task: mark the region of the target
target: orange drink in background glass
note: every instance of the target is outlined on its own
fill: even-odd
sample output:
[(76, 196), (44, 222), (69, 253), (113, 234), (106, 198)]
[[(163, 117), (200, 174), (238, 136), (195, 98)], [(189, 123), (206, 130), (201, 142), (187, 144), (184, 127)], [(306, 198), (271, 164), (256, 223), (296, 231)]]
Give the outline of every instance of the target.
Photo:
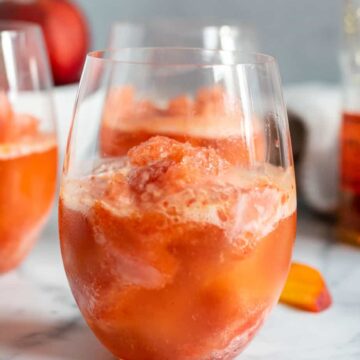
[(97, 52), (89, 54), (85, 65), (65, 162), (59, 204), (59, 220), (62, 256), (72, 291), (85, 320), (99, 339), (116, 357), (127, 360), (150, 359), (198, 360), (234, 359), (252, 339), (277, 301), (288, 273), (296, 227), (296, 199), (293, 167), (287, 120), (276, 62), (273, 58), (264, 55), (190, 49), (126, 49), (113, 52)]
[(359, 79), (360, 67), (359, 62), (360, 40), (360, 0), (349, 0), (343, 2), (343, 31), (341, 55), (342, 89), (342, 118), (339, 139), (339, 197), (337, 227), (337, 236), (339, 240), (349, 243), (353, 245), (360, 246), (360, 99), (360, 86)]
[(41, 30), (38, 26), (19, 22), (6, 22), (0, 21), (0, 164), (0, 273), (8, 271), (16, 267), (26, 256), (36, 240), (49, 212), (54, 197), (57, 171), (57, 147), (51, 99), (49, 92), (51, 87), (51, 78), (46, 58)]

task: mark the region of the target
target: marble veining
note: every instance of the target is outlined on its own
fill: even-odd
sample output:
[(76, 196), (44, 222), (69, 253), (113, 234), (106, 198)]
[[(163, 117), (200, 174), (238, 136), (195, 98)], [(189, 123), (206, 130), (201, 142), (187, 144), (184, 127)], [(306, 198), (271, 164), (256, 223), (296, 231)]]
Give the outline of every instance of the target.
[[(239, 359), (250, 360), (360, 360), (360, 250), (346, 245), (336, 243), (333, 238), (331, 224), (322, 222), (304, 213), (301, 217), (295, 249), (294, 258), (320, 268), (326, 278), (333, 296), (334, 304), (328, 311), (318, 314), (312, 314), (292, 309), (281, 304), (276, 307), (263, 328)], [(112, 360), (113, 358), (99, 343), (83, 321), (71, 295), (62, 266), (57, 235), (56, 215), (54, 214), (40, 241), (26, 262), (17, 270), (0, 277), (0, 360)]]

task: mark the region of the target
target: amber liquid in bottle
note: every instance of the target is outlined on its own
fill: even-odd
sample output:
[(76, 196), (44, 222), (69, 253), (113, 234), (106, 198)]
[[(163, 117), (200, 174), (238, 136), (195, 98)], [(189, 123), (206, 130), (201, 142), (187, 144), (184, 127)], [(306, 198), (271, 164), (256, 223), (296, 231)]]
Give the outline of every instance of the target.
[(340, 183), (340, 198), (338, 222), (338, 237), (343, 241), (352, 243), (360, 246), (360, 111), (358, 112), (343, 112), (340, 142), (341, 146)]

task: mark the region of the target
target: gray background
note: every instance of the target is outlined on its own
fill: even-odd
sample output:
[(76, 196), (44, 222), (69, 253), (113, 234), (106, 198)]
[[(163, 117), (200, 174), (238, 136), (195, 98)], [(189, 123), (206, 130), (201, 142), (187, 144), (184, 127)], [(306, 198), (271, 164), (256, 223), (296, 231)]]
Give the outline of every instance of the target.
[(262, 50), (277, 57), (284, 82), (315, 81), (335, 82), (339, 80), (338, 53), (341, 24), (342, 0), (76, 0), (85, 11), (91, 23), (93, 39), (93, 48), (104, 48), (111, 23), (116, 20), (134, 20), (164, 17), (185, 17), (189, 18), (217, 16), (255, 25), (262, 45)]

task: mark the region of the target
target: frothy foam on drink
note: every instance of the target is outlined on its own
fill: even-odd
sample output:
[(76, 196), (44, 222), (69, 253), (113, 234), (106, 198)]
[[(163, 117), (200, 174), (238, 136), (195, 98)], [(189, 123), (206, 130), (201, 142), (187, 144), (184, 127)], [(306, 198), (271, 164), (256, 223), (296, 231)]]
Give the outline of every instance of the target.
[[(181, 135), (185, 135), (191, 137), (206, 138), (215, 139), (227, 137), (244, 137), (245, 134), (241, 127), (243, 119), (241, 114), (235, 115), (231, 115), (213, 118), (193, 117), (189, 118), (183, 117), (167, 117), (163, 116), (153, 117), (150, 119), (145, 119), (128, 121), (111, 119), (104, 122), (104, 126), (114, 131), (114, 130), (126, 132), (142, 131), (152, 134)], [(218, 125), (222, 123), (222, 127)]]
[(294, 174), (292, 168), (284, 169), (264, 164), (261, 168), (252, 170), (233, 165), (219, 155), (215, 149), (206, 147), (197, 147), (165, 137), (155, 136), (131, 149), (125, 158), (104, 163), (89, 177), (81, 179), (65, 180), (62, 191), (62, 196), (65, 206), (91, 214), (94, 204), (100, 204), (101, 208), (106, 209), (106, 217), (110, 212), (112, 221), (122, 220), (131, 221), (136, 219), (145, 225), (151, 220), (151, 231), (164, 237), (164, 229), (180, 225), (184, 228), (214, 226), (225, 235), (227, 240), (240, 255), (256, 245), (259, 240), (274, 230), (279, 222), (292, 214), (295, 210), (295, 197)]
[[(220, 176), (202, 179), (201, 183), (189, 185), (177, 192), (166, 193), (167, 190), (150, 183), (140, 198), (134, 195), (125, 182), (131, 170), (131, 166), (127, 164), (119, 170), (116, 166), (108, 165), (108, 172), (102, 170), (100, 174), (94, 175), (80, 179), (65, 179), (63, 185), (61, 196), (65, 206), (87, 214), (96, 201), (100, 201), (113, 213), (114, 217), (128, 218), (141, 216), (144, 212), (152, 212), (162, 214), (174, 224), (190, 223), (211, 224), (223, 230), (229, 239), (240, 250), (249, 246), (249, 240), (256, 245), (256, 240), (265, 236), (273, 230), (279, 222), (294, 213), (296, 206), (295, 186), (293, 180), (293, 168), (285, 170), (268, 165), (260, 171), (239, 169), (234, 169)], [(106, 194), (109, 190), (108, 186), (120, 172), (125, 186), (117, 193), (115, 189), (111, 198), (106, 198)]]
[(0, 160), (5, 160), (12, 159), (24, 156), (35, 153), (41, 153), (56, 147), (56, 137), (52, 134), (39, 134), (39, 135), (32, 137), (28, 139), (23, 139), (22, 141), (9, 143), (0, 143)]

